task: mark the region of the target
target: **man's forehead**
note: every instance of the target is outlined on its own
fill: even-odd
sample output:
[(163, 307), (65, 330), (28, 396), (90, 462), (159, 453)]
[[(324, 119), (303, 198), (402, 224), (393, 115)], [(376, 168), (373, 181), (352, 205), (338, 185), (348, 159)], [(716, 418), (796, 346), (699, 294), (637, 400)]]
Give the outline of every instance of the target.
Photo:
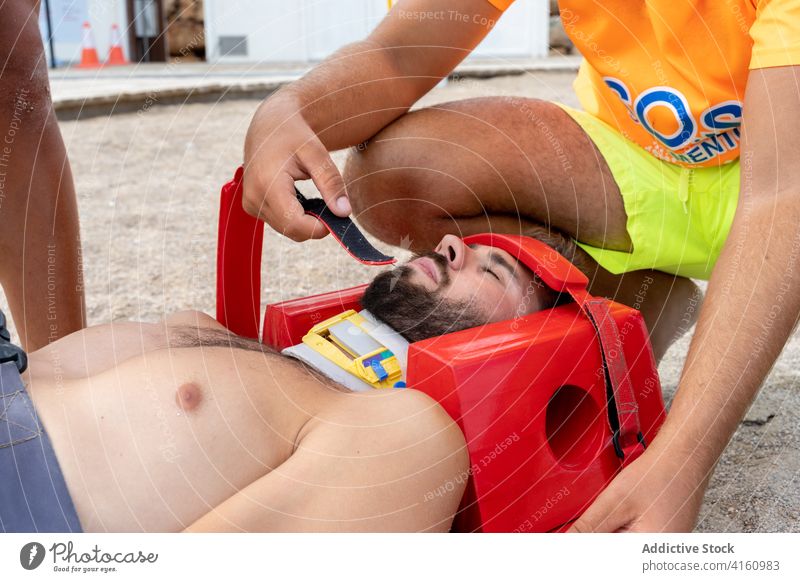
[(488, 256), (493, 254), (502, 258), (508, 262), (513, 266), (516, 266), (519, 262), (515, 257), (506, 251), (492, 246), (472, 243), (472, 244), (467, 245), (472, 249)]

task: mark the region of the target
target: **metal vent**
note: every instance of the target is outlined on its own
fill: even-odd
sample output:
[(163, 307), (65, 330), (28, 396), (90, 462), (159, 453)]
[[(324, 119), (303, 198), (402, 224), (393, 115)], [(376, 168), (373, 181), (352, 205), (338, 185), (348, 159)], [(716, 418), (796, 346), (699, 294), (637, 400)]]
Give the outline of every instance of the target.
[(220, 36), (218, 40), (219, 44), (219, 52), (220, 56), (248, 56), (247, 40), (247, 36)]

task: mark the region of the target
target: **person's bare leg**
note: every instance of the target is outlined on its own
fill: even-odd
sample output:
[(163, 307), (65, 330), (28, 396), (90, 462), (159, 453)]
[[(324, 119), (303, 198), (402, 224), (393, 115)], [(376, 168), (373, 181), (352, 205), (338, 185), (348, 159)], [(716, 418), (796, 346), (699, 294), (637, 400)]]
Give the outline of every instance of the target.
[(547, 224), (583, 242), (622, 251), (632, 249), (626, 226), (627, 219), (620, 193), (607, 165), (584, 131), (558, 105), (534, 99), (481, 98), (449, 103), (416, 111), (398, 119), (350, 156), (345, 171), (348, 192), (361, 224), (385, 241), (397, 244), (406, 235), (413, 235), (412, 246), (419, 249), (434, 247), (441, 233), (460, 229), (460, 234), (484, 232), (498, 225), (513, 229), (529, 223)]
[(615, 275), (601, 267), (581, 248), (574, 245), (576, 252), (583, 257), (584, 264), (593, 265), (590, 269), (590, 290), (594, 295), (606, 297), (640, 310), (648, 330), (656, 363), (660, 362), (670, 346), (687, 332), (695, 324), (703, 298), (702, 290), (690, 279), (654, 270), (641, 270)]
[(8, 0), (0, 3), (0, 256), (0, 282), (7, 297), (22, 344), (27, 350), (32, 351), (85, 326), (84, 294), (82, 284), (77, 203), (67, 155), (51, 102), (44, 50), (38, 26), (38, 0)]
[(595, 284), (592, 289), (594, 293), (607, 297), (640, 310), (648, 329), (656, 362), (659, 363), (671, 345), (689, 331), (696, 322), (704, 296), (702, 290), (690, 279), (652, 270), (641, 270), (619, 275), (608, 274), (610, 282), (606, 284)]
[(460, 503), (468, 478), (468, 458), (462, 433), (441, 407), (423, 393), (412, 390), (396, 390), (359, 394), (340, 394), (336, 403), (322, 411), (301, 430), (294, 453), (284, 463), (190, 526), (187, 531), (342, 531), (346, 532), (383, 531), (387, 532), (420, 531), (443, 532), (448, 530)]
[[(344, 174), (354, 211), (360, 224), (387, 243), (425, 250), (432, 248), (445, 233), (464, 235), (489, 231), (522, 234), (527, 227), (544, 225), (588, 244), (629, 252), (632, 244), (626, 229), (627, 218), (619, 189), (603, 157), (586, 134), (558, 105), (534, 99), (497, 97), (466, 100), (419, 110), (400, 118), (350, 155)], [(656, 355), (659, 359), (682, 330), (687, 331), (698, 312), (688, 307), (701, 293), (691, 280), (662, 273), (638, 271), (618, 277), (597, 266), (597, 275), (591, 278), (590, 290), (632, 306), (638, 304), (648, 326)], [(647, 301), (636, 301), (645, 284)]]

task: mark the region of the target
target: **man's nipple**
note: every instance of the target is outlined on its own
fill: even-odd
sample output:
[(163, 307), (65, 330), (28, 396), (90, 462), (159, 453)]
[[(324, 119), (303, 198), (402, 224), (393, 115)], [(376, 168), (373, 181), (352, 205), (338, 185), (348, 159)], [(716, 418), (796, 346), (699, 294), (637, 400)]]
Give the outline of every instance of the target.
[(176, 402), (179, 408), (184, 411), (190, 412), (196, 409), (202, 401), (202, 391), (199, 385), (193, 382), (188, 382), (178, 387), (176, 394)]

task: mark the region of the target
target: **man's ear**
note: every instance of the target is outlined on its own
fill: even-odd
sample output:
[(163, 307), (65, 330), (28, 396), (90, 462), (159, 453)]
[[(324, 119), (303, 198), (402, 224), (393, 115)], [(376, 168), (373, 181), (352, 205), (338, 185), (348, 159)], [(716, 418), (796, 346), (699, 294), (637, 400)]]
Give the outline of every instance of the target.
[(572, 300), (571, 296), (567, 293), (554, 290), (546, 284), (538, 277), (534, 274), (534, 283), (537, 287), (537, 294), (541, 306), (539, 311), (549, 309), (568, 303)]

